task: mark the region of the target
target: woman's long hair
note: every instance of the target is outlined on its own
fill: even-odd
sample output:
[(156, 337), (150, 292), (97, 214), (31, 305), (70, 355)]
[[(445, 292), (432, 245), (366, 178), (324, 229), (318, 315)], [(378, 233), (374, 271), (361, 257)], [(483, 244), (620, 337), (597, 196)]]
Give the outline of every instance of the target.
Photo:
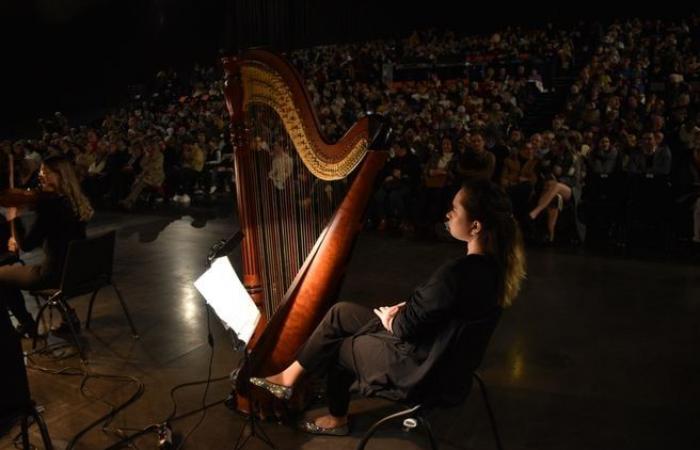
[(482, 223), (486, 253), (494, 257), (501, 271), (502, 276), (499, 281), (498, 288), (498, 302), (501, 307), (510, 307), (520, 290), (523, 281), (526, 276), (526, 265), (523, 238), (519, 227), (513, 215), (511, 203), (507, 195), (495, 184), (486, 180), (465, 181), (462, 187), (467, 193), (464, 206), (468, 216), (472, 220), (477, 220)]
[(43, 164), (59, 176), (59, 180), (58, 193), (64, 195), (69, 201), (74, 212), (78, 217), (80, 221), (86, 222), (93, 216), (94, 211), (88, 199), (83, 192), (70, 160), (63, 156), (52, 156), (44, 159)]

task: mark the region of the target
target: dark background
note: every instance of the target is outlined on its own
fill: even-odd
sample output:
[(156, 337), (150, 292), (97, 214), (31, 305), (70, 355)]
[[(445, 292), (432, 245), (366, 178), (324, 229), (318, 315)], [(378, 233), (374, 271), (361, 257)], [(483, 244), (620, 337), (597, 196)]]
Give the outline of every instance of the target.
[(1, 0), (0, 5), (0, 49), (2, 57), (2, 99), (0, 103), (0, 136), (16, 137), (25, 135), (37, 118), (61, 109), (74, 119), (89, 111), (95, 111), (118, 103), (129, 84), (149, 80), (160, 67), (171, 66), (187, 70), (196, 62), (215, 65), (219, 51), (233, 52), (240, 48), (262, 45), (284, 50), (324, 43), (335, 43), (405, 35), (415, 28), (437, 27), (472, 33), (488, 32), (509, 25), (542, 26), (548, 22), (569, 23), (582, 19), (608, 21), (618, 17), (682, 17), (690, 11), (690, 7), (673, 7), (667, 3), (641, 7), (599, 6), (586, 2), (575, 8), (570, 1), (557, 6), (533, 3), (511, 6), (501, 2), (453, 2), (438, 0), (413, 4), (408, 2), (355, 0), (349, 3), (324, 0)]

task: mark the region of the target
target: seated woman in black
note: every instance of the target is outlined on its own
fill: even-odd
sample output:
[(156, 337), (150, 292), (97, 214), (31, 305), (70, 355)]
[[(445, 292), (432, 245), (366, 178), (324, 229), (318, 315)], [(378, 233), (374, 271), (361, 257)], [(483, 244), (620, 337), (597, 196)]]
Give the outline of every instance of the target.
[[(11, 311), (19, 323), (18, 332), (24, 335), (34, 330), (34, 320), (27, 310), (20, 290), (36, 290), (54, 288), (59, 286), (69, 242), (78, 239), (84, 239), (86, 235), (86, 222), (93, 216), (93, 209), (82, 191), (70, 161), (62, 156), (54, 156), (46, 159), (41, 165), (39, 176), (42, 193), (36, 207), (36, 218), (32, 227), (25, 233), (17, 208), (8, 208), (6, 220), (15, 222), (16, 238), (9, 238), (8, 246), (11, 251), (28, 251), (43, 245), (45, 256), (41, 264), (24, 266), (17, 265), (0, 267), (0, 299)], [(79, 322), (73, 311), (69, 309), (70, 320), (79, 327)]]
[[(311, 433), (340, 435), (348, 433), (347, 416), (351, 385), (355, 382), (364, 396), (383, 392), (386, 396), (397, 399), (405, 398), (417, 388), (445, 352), (455, 330), (455, 318), (469, 322), (485, 318), (511, 304), (518, 292), (525, 273), (524, 253), (521, 235), (512, 213), (509, 198), (494, 184), (485, 180), (476, 180), (463, 185), (453, 200), (446, 224), (452, 237), (467, 243), (466, 254), (439, 267), (425, 284), (419, 286), (405, 302), (372, 310), (352, 303), (339, 303), (331, 309), (300, 351), (295, 361), (281, 373), (265, 378), (250, 378), (252, 383), (269, 391), (278, 398), (287, 399), (291, 397), (293, 385), (304, 371), (323, 371), (327, 373), (329, 414), (301, 424), (303, 430)], [(454, 367), (455, 371), (462, 373), (469, 368)], [(472, 355), (465, 355), (465, 362)]]

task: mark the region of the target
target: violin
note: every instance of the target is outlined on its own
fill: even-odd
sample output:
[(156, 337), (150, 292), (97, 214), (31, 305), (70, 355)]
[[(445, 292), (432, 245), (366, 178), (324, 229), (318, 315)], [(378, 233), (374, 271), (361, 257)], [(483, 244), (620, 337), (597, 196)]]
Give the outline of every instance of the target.
[(52, 194), (37, 190), (29, 190), (18, 188), (8, 188), (0, 192), (0, 207), (31, 207), (41, 200), (50, 197)]
[[(8, 208), (14, 207), (17, 208), (31, 208), (43, 199), (52, 197), (54, 193), (44, 192), (40, 189), (33, 189), (31, 190), (14, 187), (14, 165), (13, 154), (8, 155), (9, 188), (0, 191), (0, 206)], [(10, 224), (11, 237), (16, 240), (16, 228), (13, 220)], [(17, 249), (14, 253), (18, 253)]]

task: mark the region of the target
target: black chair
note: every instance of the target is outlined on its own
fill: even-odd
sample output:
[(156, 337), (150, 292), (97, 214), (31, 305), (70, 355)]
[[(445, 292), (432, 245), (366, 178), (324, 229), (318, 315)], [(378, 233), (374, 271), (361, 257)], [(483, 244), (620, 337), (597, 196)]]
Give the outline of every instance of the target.
[[(671, 219), (673, 203), (672, 189), (667, 177), (659, 176), (652, 178), (648, 178), (643, 175), (636, 175), (631, 178), (629, 194), (626, 207), (626, 218), (624, 242), (628, 247), (660, 245), (660, 250), (666, 250), (670, 249), (671, 229)], [(656, 237), (650, 241), (649, 236)]]
[[(68, 309), (67, 300), (76, 297), (92, 293), (89, 305), (85, 327), (89, 330), (94, 301), (101, 288), (112, 285), (131, 329), (133, 338), (139, 339), (139, 335), (134, 325), (125, 302), (118, 288), (112, 279), (113, 264), (116, 232), (111, 231), (99, 236), (73, 241), (69, 245), (59, 289), (52, 289), (30, 292), (34, 296), (42, 298), (45, 302), (37, 313), (37, 325), (42, 317), (45, 309), (57, 308), (70, 329), (82, 360), (85, 361), (85, 352), (78, 338), (78, 334), (67, 314)], [(36, 347), (36, 336), (32, 345)]]
[(586, 244), (603, 244), (608, 242), (613, 234), (621, 205), (620, 193), (621, 187), (616, 175), (596, 174), (591, 173), (587, 177), (582, 194), (582, 201), (578, 209), (579, 215), (586, 226)]
[[(480, 320), (461, 323), (453, 340), (450, 344), (447, 354), (443, 356), (433, 372), (423, 383), (424, 389), (420, 389), (414, 397), (401, 402), (406, 408), (386, 416), (373, 424), (356, 446), (356, 450), (364, 450), (367, 443), (381, 426), (397, 419), (404, 419), (404, 428), (411, 429), (421, 425), (426, 431), (431, 449), (438, 450), (438, 443), (432, 432), (427, 416), (428, 411), (458, 406), (464, 403), (469, 396), (474, 380), (478, 382), (498, 450), (503, 449), (495, 417), (488, 396), (485, 384), (476, 371), (481, 362), (491, 336), (500, 318), (501, 309), (499, 308)], [(465, 358), (472, 370), (469, 376), (455, 381), (455, 367), (461, 367)], [(449, 392), (443, 389), (447, 386), (451, 387)]]

